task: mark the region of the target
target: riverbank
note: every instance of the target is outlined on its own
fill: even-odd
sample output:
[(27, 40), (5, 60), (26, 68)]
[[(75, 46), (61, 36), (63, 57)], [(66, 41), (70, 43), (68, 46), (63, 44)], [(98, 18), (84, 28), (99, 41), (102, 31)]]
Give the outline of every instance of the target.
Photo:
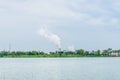
[(60, 56), (62, 57), (58, 56), (31, 56), (24, 55), (20, 56), (6, 56), (0, 57), (1, 58), (101, 58), (106, 57), (104, 58), (113, 57), (119, 57), (117, 56)]

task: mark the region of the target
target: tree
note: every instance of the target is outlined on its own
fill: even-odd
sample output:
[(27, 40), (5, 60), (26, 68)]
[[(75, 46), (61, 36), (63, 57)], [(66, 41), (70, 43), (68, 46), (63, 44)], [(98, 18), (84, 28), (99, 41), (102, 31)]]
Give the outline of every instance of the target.
[(102, 51), (103, 56), (107, 56), (108, 55), (108, 51), (107, 50), (103, 50), (103, 53)]
[(38, 52), (34, 50), (32, 51), (32, 55), (38, 55)]
[(108, 48), (107, 50), (108, 52), (108, 56), (111, 56), (112, 50), (112, 48)]
[(85, 56), (89, 55), (89, 51), (85, 51), (84, 54)]
[(79, 55), (84, 55), (84, 50), (82, 49), (78, 50), (76, 50), (76, 53)]
[(101, 52), (100, 50), (97, 50), (96, 53), (97, 56), (100, 56)]
[(118, 51), (118, 56), (120, 56), (120, 48)]

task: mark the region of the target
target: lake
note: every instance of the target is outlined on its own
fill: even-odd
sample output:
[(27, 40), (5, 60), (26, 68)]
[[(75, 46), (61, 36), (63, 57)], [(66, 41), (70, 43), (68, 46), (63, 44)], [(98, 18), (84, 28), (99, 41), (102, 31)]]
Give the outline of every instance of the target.
[(0, 80), (120, 80), (120, 58), (1, 58), (0, 61)]

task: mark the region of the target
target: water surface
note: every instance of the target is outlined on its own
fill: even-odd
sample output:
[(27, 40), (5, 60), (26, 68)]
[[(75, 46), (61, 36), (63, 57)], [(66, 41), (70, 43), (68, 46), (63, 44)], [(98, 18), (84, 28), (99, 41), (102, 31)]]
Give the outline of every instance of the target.
[(120, 58), (1, 58), (0, 61), (0, 80), (120, 80)]

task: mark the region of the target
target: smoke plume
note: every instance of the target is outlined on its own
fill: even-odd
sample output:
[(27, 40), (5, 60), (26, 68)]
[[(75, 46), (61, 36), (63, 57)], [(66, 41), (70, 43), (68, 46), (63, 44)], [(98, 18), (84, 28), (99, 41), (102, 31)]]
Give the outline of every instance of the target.
[(38, 33), (40, 33), (38, 34), (48, 40), (54, 44), (56, 44), (54, 45), (58, 48), (61, 48), (61, 40), (59, 36), (55, 34), (50, 31), (45, 27), (44, 27), (40, 29)]

